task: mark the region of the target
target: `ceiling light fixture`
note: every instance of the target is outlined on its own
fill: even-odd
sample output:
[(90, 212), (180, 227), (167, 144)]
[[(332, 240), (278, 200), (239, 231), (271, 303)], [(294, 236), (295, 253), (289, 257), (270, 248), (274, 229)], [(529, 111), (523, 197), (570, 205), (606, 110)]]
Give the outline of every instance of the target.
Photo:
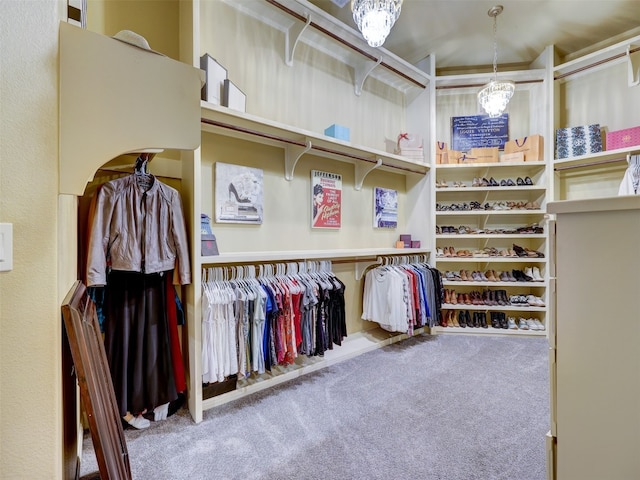
[(489, 116), (493, 118), (498, 117), (503, 113), (515, 90), (515, 86), (514, 82), (506, 80), (498, 81), (497, 74), (497, 17), (503, 10), (503, 5), (495, 5), (488, 11), (488, 15), (493, 18), (494, 49), (493, 68), (494, 78), (481, 89), (478, 93), (478, 100), (480, 104)]
[(401, 10), (402, 0), (352, 0), (351, 5), (353, 16), (355, 22), (368, 44), (373, 47), (378, 47), (383, 44), (400, 14)]

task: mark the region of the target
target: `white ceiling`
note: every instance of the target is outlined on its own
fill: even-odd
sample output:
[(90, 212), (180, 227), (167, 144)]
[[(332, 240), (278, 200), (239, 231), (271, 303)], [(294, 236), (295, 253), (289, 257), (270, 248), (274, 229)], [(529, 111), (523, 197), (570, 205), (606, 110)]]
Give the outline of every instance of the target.
[[(493, 20), (487, 13), (492, 6), (499, 4), (504, 5), (504, 11), (497, 17), (498, 37), (498, 68), (513, 64), (528, 64), (540, 55), (547, 45), (555, 45), (558, 52), (562, 56), (582, 50), (612, 37), (627, 33), (640, 34), (640, 0), (452, 0), (404, 0), (401, 13), (383, 47), (411, 63), (415, 63), (431, 54), (435, 54), (437, 69), (491, 65), (493, 61)], [(344, 23), (357, 30), (353, 20), (349, 1), (342, 9), (329, 0), (308, 0), (313, 4), (326, 11)]]

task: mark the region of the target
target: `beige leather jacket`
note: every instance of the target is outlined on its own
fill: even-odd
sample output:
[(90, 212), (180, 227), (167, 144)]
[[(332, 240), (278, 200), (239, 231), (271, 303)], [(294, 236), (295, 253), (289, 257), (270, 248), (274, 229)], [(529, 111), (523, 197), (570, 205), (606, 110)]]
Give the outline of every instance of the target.
[(102, 286), (107, 284), (107, 268), (145, 273), (157, 273), (173, 269), (178, 259), (178, 277), (181, 284), (189, 284), (191, 280), (188, 245), (181, 199), (177, 190), (154, 179), (153, 184), (146, 192), (137, 184), (135, 174), (130, 176), (110, 181), (104, 184), (97, 194), (95, 213), (92, 223), (89, 240), (87, 266), (87, 286)]

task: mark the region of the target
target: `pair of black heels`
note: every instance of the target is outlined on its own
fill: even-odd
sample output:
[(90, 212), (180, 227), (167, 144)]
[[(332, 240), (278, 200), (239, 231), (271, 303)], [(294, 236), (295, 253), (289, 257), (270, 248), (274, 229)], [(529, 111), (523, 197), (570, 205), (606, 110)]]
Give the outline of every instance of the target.
[(533, 186), (533, 183), (531, 178), (527, 176), (523, 179), (520, 177), (517, 178), (516, 183), (519, 186)]

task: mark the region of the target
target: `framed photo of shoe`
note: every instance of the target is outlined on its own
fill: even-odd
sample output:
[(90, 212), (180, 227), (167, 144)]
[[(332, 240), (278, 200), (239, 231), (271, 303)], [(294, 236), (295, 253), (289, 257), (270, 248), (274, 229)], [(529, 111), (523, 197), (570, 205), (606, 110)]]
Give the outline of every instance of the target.
[(262, 169), (253, 168), (219, 162), (215, 163), (215, 222), (220, 223), (239, 223), (262, 224), (263, 220), (264, 183), (264, 174)]

